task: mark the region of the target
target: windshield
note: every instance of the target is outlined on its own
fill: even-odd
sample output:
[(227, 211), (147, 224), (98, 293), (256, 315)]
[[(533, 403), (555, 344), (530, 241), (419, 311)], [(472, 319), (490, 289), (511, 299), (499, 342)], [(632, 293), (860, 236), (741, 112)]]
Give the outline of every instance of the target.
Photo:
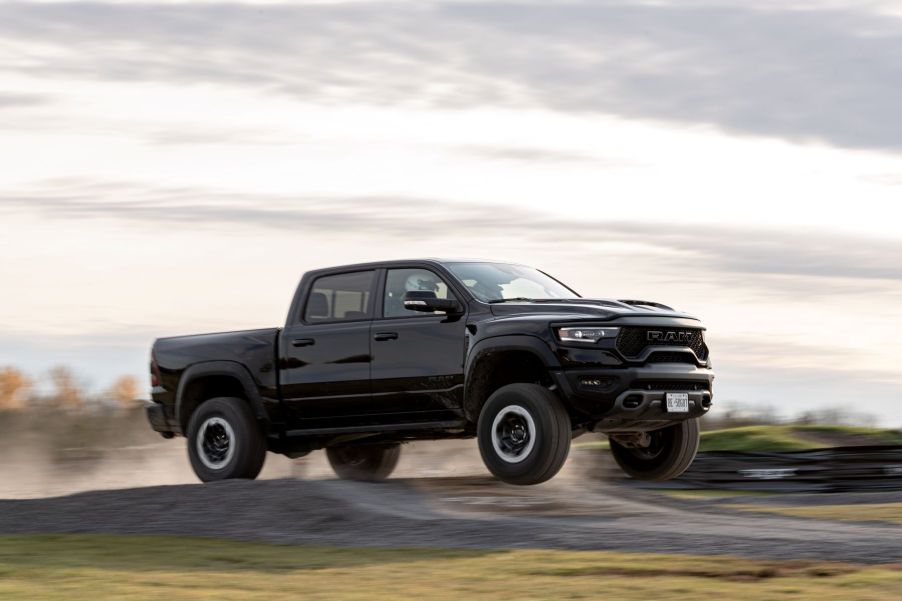
[(580, 297), (576, 293), (554, 279), (531, 267), (499, 263), (453, 263), (447, 264), (448, 269), (463, 283), (476, 298), (486, 302), (501, 301), (508, 299), (570, 299)]

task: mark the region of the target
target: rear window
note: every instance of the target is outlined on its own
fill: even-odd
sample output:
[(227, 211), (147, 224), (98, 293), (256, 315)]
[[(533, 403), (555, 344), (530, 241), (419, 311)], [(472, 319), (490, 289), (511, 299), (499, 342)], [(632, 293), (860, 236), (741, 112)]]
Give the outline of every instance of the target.
[(375, 271), (365, 271), (335, 275), (323, 276), (315, 280), (304, 310), (304, 321), (311, 323), (331, 321), (347, 321), (372, 318), (372, 292), (375, 281)]

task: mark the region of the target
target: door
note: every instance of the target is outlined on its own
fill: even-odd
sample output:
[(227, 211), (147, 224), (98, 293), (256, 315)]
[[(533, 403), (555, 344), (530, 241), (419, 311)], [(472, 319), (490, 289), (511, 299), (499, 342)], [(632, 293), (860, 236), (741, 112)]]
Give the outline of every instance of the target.
[(400, 413), (417, 412), (422, 419), (440, 419), (458, 411), (462, 405), (463, 389), (463, 369), (466, 319), (464, 315), (428, 314), (404, 309), (403, 296), (410, 290), (434, 291), (438, 298), (455, 298), (454, 294), (440, 277), (430, 270), (422, 268), (400, 268), (386, 270), (380, 312), (372, 323), (372, 362), (371, 366), (373, 403), (387, 413)]
[(316, 422), (356, 416), (370, 411), (370, 327), (374, 308), (376, 270), (322, 275), (311, 283), (308, 295), (300, 309), (300, 320), (284, 330), (280, 345), (281, 388), (288, 421), (294, 427), (312, 427), (337, 425), (331, 422), (322, 424)]

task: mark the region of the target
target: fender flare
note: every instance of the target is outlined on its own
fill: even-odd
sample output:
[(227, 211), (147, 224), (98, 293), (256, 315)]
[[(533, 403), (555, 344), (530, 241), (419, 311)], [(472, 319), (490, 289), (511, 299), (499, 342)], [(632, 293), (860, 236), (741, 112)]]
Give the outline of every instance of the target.
[(472, 400), (476, 388), (479, 384), (479, 379), (475, 376), (480, 360), (488, 354), (509, 351), (526, 351), (537, 357), (546, 368), (553, 374), (561, 370), (561, 366), (553, 351), (544, 340), (537, 336), (525, 334), (511, 334), (491, 337), (481, 339), (469, 349), (464, 366), (465, 382), (463, 405), (465, 416), (470, 420), (475, 422), (478, 417), (478, 411), (472, 405)]
[(210, 361), (193, 364), (184, 371), (180, 379), (176, 395), (175, 410), (175, 416), (181, 427), (181, 418), (184, 395), (187, 388), (193, 381), (203, 377), (217, 376), (230, 377), (238, 381), (244, 392), (245, 396), (258, 420), (269, 421), (263, 401), (256, 384), (245, 366), (237, 362), (220, 360), (218, 361)]

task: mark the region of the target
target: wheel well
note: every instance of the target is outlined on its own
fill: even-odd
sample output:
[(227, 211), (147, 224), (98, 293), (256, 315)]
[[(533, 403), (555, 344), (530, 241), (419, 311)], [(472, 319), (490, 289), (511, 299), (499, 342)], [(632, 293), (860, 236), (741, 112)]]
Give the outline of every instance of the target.
[(535, 383), (550, 387), (553, 382), (544, 363), (535, 353), (525, 350), (509, 350), (493, 351), (489, 350), (477, 359), (477, 364), (470, 375), (464, 407), (466, 417), (473, 422), (477, 420), (482, 407), (492, 393), (506, 385), (516, 383)]
[(224, 375), (211, 375), (209, 376), (201, 376), (192, 380), (186, 385), (180, 401), (178, 418), (183, 432), (187, 432), (187, 424), (192, 414), (201, 403), (212, 398), (221, 397), (234, 397), (246, 399), (246, 393), (240, 381), (235, 377)]

